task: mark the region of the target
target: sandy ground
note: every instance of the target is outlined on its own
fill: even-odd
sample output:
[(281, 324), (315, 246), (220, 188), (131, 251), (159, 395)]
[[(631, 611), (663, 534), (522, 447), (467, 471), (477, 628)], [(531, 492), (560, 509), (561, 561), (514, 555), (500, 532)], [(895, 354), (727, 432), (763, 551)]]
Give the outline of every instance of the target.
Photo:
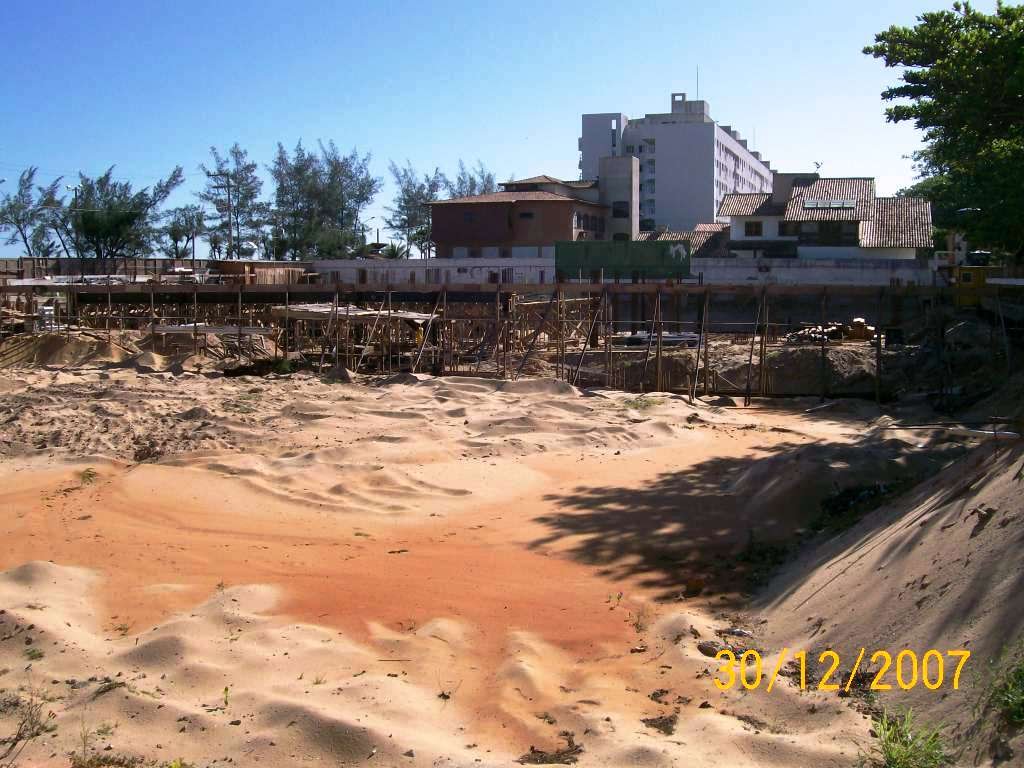
[[(873, 405), (847, 404), (805, 415), (811, 400), (782, 410), (721, 408), (676, 397), (581, 391), (552, 380), (497, 381), (400, 376), (381, 385), (331, 383), (309, 375), (258, 378), (139, 372), (136, 367), (0, 371), (0, 608), (0, 731), (11, 730), (26, 700), (42, 698), (54, 728), (22, 753), (22, 765), (68, 765), (70, 754), (212, 764), (508, 765), (532, 749), (557, 750), (571, 732), (581, 765), (853, 765), (870, 744), (868, 719), (834, 695), (801, 692), (781, 682), (772, 692), (718, 691), (711, 680), (716, 664), (696, 647), (730, 626), (751, 631), (747, 644), (767, 650), (803, 629), (804, 611), (766, 607), (745, 611), (744, 565), (735, 558), (755, 532), (759, 540), (787, 540), (835, 489), (876, 477), (932, 471), (947, 448), (884, 427)], [(871, 452), (858, 449), (868, 432), (878, 436)]]

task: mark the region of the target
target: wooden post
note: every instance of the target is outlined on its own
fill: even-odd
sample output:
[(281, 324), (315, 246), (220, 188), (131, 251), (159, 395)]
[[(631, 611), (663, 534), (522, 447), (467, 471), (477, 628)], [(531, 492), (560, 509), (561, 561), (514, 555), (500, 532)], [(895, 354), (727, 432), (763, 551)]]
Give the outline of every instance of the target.
[(237, 326), (238, 334), (237, 342), (238, 346), (238, 355), (239, 361), (241, 361), (242, 349), (242, 317), (243, 313), (242, 304), (242, 285), (239, 283), (237, 300), (238, 322)]
[(657, 338), (656, 361), (656, 391), (663, 391), (663, 385), (662, 357), (663, 341), (663, 318), (661, 292), (660, 287), (656, 295), (655, 312), (657, 319)]
[(709, 312), (710, 310), (710, 289), (705, 289), (704, 319), (704, 325), (707, 336), (704, 340), (704, 396), (710, 395), (709, 376), (710, 371), (709, 362), (709, 350), (710, 328)]
[(193, 292), (193, 355), (198, 355), (198, 310), (197, 289), (194, 285)]
[(820, 368), (821, 402), (826, 399), (828, 391), (827, 347), (827, 335), (825, 330), (826, 322), (826, 313), (827, 291), (824, 287), (821, 294), (820, 310), (820, 325), (821, 331), (820, 354)]
[(767, 356), (767, 348), (769, 331), (768, 318), (769, 306), (767, 296), (767, 288), (765, 287), (763, 295), (763, 315), (761, 341), (760, 345), (759, 384), (759, 396), (764, 397), (767, 393), (768, 389), (766, 360)]
[(1004, 352), (1006, 359), (1006, 373), (1008, 377), (1012, 374), (1011, 351), (1008, 339), (1004, 314), (1002, 309), (999, 289), (997, 286), (996, 293), (996, 299), (997, 311), (1001, 327)]
[(751, 378), (752, 372), (752, 364), (755, 342), (761, 317), (762, 307), (764, 300), (764, 288), (762, 294), (758, 301), (756, 318), (753, 327), (750, 343), (746, 381), (744, 400), (744, 406), (748, 406), (751, 404), (752, 382)]
[(334, 300), (335, 333), (334, 344), (334, 368), (338, 370), (340, 361), (341, 326), (339, 314), (340, 314), (340, 299), (339, 290), (336, 285)]
[(876, 321), (876, 332), (875, 336), (876, 356), (875, 388), (876, 404), (881, 404), (882, 374), (883, 374), (882, 365), (882, 322), (883, 300), (884, 289), (880, 289), (878, 299)]
[[(694, 374), (689, 391), (689, 401), (692, 403), (695, 398), (699, 375), (702, 346), (704, 342), (706, 332), (706, 328), (708, 291), (705, 291), (705, 299), (701, 316), (701, 321), (699, 331), (698, 345), (695, 358)], [(707, 387), (707, 372), (705, 367), (705, 391)]]
[(290, 335), (289, 332), (289, 312), (290, 298), (289, 291), (286, 287), (285, 294), (285, 305), (284, 328), (284, 344), (283, 357), (286, 362), (289, 358)]
[(611, 388), (612, 384), (612, 361), (613, 357), (612, 342), (609, 319), (610, 299), (606, 293), (602, 309), (603, 327), (605, 346), (606, 369), (605, 378), (606, 387)]

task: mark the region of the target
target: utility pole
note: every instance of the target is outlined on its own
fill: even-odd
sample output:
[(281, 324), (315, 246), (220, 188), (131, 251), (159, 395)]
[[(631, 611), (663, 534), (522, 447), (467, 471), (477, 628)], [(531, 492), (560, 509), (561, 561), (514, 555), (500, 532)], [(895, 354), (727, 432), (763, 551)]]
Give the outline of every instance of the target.
[(225, 171), (207, 172), (208, 177), (215, 178), (224, 178), (226, 181), (227, 207), (227, 227), (228, 235), (227, 256), (230, 260), (233, 247), (232, 203), (231, 196), (231, 180), (230, 173)]
[[(80, 272), (80, 276), (84, 282), (84, 260), (82, 256), (79, 241), (79, 230), (78, 226), (74, 226), (73, 232), (74, 236), (74, 246), (79, 262)], [(78, 196), (81, 186), (76, 184), (75, 186), (66, 186), (66, 190), (73, 191), (74, 197), (74, 202), (73, 206), (74, 214), (78, 216)]]

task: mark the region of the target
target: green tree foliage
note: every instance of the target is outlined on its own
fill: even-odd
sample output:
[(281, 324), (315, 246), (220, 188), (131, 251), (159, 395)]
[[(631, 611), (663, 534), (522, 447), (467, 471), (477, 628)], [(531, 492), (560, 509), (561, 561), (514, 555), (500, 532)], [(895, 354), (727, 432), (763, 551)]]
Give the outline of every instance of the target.
[[(257, 174), (258, 164), (249, 160), (248, 152), (235, 143), (224, 157), (216, 147), (211, 147), (212, 166), (200, 165), (200, 170), (207, 174), (207, 182), (203, 191), (198, 194), (198, 198), (211, 209), (207, 239), (216, 234), (222, 244), (231, 241), (234, 252), (227, 257), (237, 256), (244, 242), (261, 242), (263, 229), (269, 214), (269, 205), (260, 200), (263, 182)], [(230, 239), (228, 231), (229, 224), (231, 228)]]
[(372, 176), (369, 170), (370, 155), (360, 156), (354, 148), (348, 155), (342, 155), (333, 143), (319, 145), (319, 152), (308, 152), (300, 141), (291, 155), (280, 143), (274, 161), (269, 168), (275, 183), (274, 207), (272, 213), (274, 254), (281, 258), (345, 258), (362, 243), (356, 232), (361, 213), (369, 204), (380, 189), (381, 180)]
[(60, 179), (45, 187), (37, 187), (35, 183), (36, 167), (30, 167), (20, 174), (17, 191), (0, 197), (0, 231), (8, 234), (5, 243), (9, 245), (21, 245), (25, 256), (31, 259), (45, 259), (57, 254), (58, 242), (54, 240), (53, 218), (54, 210), (60, 207), (57, 191)]
[(454, 180), (445, 179), (445, 187), (452, 198), (492, 193), (498, 190), (494, 174), (485, 167), (478, 159), (476, 167), (471, 170), (467, 169), (464, 162), (460, 160), (458, 173)]
[(153, 187), (134, 191), (130, 182), (113, 179), (113, 166), (100, 176), (93, 179), (81, 173), (79, 180), (77, 203), (66, 209), (63, 226), (80, 249), (82, 257), (88, 255), (95, 258), (97, 271), (109, 270), (120, 257), (127, 267), (128, 258), (147, 256), (157, 248), (162, 234), (160, 208), (171, 194), (183, 181), (182, 169), (178, 165), (166, 179), (158, 181)]
[(201, 207), (197, 205), (188, 205), (173, 209), (167, 213), (167, 222), (163, 229), (164, 245), (164, 253), (171, 258), (180, 259), (191, 258), (195, 244), (196, 237), (204, 232), (205, 228), (204, 213)]
[(929, 197), (936, 205), (936, 221), (963, 229), (972, 241), (1006, 251), (1024, 259), (1024, 186), (1020, 183), (1024, 170), (1024, 7), (998, 3), (994, 14), (980, 13), (968, 3), (956, 2), (951, 10), (923, 13), (914, 27), (891, 27), (875, 36), (875, 44), (865, 48), (864, 53), (883, 60), (887, 67), (903, 67), (902, 83), (885, 90), (881, 98), (894, 104), (885, 111), (891, 122), (911, 121), (924, 132), (926, 147), (914, 156), (923, 182), (913, 190)]
[(401, 243), (397, 243), (391, 242), (381, 250), (381, 255), (386, 259), (396, 260), (409, 258), (410, 254), (409, 247)]
[(386, 227), (406, 240), (408, 246), (414, 246), (425, 256), (429, 251), (431, 239), (430, 209), (428, 203), (439, 199), (442, 191), (448, 184), (446, 177), (436, 167), (433, 174), (425, 174), (421, 177), (408, 161), (405, 167), (398, 166), (392, 161), (389, 167), (396, 189), (392, 206), (386, 208), (389, 215), (384, 218)]

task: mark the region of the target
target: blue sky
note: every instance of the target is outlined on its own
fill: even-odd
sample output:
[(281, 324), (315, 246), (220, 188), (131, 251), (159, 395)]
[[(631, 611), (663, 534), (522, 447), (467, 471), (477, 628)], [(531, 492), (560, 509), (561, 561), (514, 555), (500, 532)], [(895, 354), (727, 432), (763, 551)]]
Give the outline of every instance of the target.
[(698, 65), (701, 97), (709, 101), (713, 118), (739, 129), (780, 170), (806, 170), (819, 161), (828, 175), (875, 175), (881, 193), (890, 194), (914, 180), (909, 155), (920, 143), (912, 126), (886, 124), (879, 92), (897, 76), (860, 50), (891, 23), (911, 24), (920, 12), (950, 6), (935, 0), (891, 0), (885, 3), (735, 1), (727, 4), (649, 1), (635, 6), (618, 2), (308, 2), (234, 1), (37, 2), (14, 0), (5, 6), (0, 58), (4, 78), (0, 82), (0, 176), (9, 179), (0, 189), (10, 192), (21, 168), (36, 164), (44, 181), (57, 175), (96, 174), (115, 164), (117, 176), (145, 186), (182, 164), (187, 180), (170, 204), (187, 204), (204, 181), (198, 168), (212, 144), (225, 149), (237, 140), (263, 166), (271, 160), (278, 140), (290, 148), (301, 138), (308, 147), (320, 139), (373, 154), (372, 170), (387, 183), (367, 214), (377, 227), (392, 196), (387, 170), (389, 160), (452, 173), (460, 160), (485, 162), (501, 179), (544, 173), (570, 178), (578, 176), (576, 143), (582, 112), (621, 111), (632, 117), (668, 110), (671, 91), (695, 92)]

